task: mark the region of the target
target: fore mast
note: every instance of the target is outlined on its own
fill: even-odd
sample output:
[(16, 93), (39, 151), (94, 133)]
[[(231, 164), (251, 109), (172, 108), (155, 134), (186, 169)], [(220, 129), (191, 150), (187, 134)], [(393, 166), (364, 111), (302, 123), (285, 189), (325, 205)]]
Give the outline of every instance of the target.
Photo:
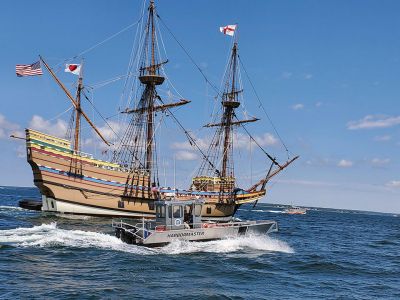
[[(73, 152), (70, 159), (69, 172), (69, 176), (76, 177), (82, 177), (82, 164), (80, 148), (81, 126), (81, 117), (83, 116), (87, 122), (106, 145), (109, 146), (111, 145), (104, 137), (99, 130), (89, 118), (83, 110), (81, 106), (81, 94), (84, 88), (83, 81), (83, 65), (81, 62), (76, 93), (75, 99), (71, 94), (65, 86), (56, 75), (55, 73), (41, 56), (39, 56), (40, 59), (53, 78), (63, 91), (71, 102), (73, 106), (74, 110), (72, 114), (72, 117), (70, 126), (72, 127), (74, 122)], [(71, 139), (73, 138), (69, 136)], [(68, 132), (67, 135), (68, 138)]]

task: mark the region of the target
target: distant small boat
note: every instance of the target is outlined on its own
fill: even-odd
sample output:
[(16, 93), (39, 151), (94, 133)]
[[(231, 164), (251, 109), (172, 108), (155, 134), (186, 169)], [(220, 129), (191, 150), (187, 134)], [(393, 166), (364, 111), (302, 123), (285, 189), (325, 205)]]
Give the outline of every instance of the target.
[(307, 209), (305, 208), (293, 206), (286, 208), (283, 212), (283, 213), (290, 214), (306, 214)]

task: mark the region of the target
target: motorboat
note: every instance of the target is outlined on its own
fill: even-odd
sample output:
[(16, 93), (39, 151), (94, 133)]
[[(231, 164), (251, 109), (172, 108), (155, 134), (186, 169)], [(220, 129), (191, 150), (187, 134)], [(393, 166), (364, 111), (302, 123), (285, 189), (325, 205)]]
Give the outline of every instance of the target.
[(155, 202), (156, 215), (156, 219), (143, 219), (139, 222), (134, 223), (133, 219), (121, 219), (112, 221), (112, 225), (115, 229), (116, 236), (126, 243), (147, 246), (149, 247), (162, 246), (177, 240), (192, 241), (209, 241), (249, 235), (263, 235), (278, 231), (278, 225), (276, 221), (270, 220), (263, 220), (243, 221), (233, 220), (228, 222), (220, 223), (211, 221), (203, 222), (201, 213), (204, 202), (203, 198), (184, 201), (162, 200)]

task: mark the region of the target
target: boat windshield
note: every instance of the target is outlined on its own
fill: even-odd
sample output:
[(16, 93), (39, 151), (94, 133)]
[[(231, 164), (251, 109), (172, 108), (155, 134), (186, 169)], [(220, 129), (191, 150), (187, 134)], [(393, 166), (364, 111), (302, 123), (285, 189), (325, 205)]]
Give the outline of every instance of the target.
[(175, 206), (169, 206), (169, 218), (181, 218), (183, 214), (183, 211), (182, 206), (178, 206), (174, 205)]
[(158, 218), (165, 218), (165, 206), (156, 206), (156, 213)]

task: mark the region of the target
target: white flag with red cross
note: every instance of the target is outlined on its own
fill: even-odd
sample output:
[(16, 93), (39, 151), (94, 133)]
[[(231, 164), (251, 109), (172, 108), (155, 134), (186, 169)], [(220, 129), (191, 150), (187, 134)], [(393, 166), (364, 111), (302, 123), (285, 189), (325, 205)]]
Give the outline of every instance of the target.
[(223, 27), (220, 27), (220, 32), (221, 32), (226, 35), (233, 36), (234, 36), (234, 35), (237, 25), (227, 25)]

